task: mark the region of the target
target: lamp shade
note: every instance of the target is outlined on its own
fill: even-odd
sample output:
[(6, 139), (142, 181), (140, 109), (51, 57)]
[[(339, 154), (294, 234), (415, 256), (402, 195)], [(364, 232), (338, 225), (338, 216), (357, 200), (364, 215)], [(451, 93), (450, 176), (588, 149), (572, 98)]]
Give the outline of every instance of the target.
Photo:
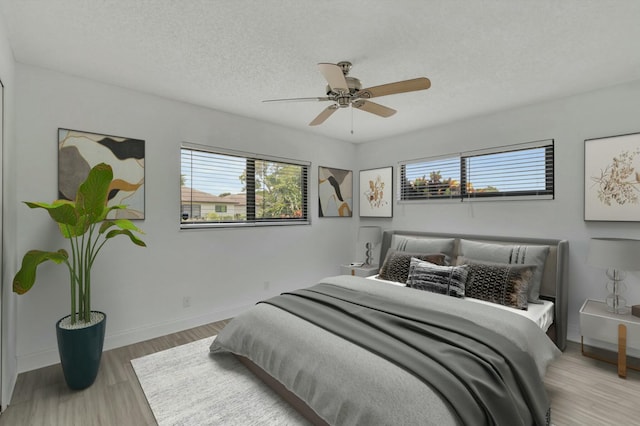
[(358, 239), (359, 242), (371, 243), (373, 246), (380, 243), (381, 237), (381, 228), (377, 226), (363, 226), (359, 228)]
[(623, 270), (640, 270), (640, 240), (615, 238), (592, 238), (590, 241), (587, 261), (592, 266), (604, 268), (611, 268)]

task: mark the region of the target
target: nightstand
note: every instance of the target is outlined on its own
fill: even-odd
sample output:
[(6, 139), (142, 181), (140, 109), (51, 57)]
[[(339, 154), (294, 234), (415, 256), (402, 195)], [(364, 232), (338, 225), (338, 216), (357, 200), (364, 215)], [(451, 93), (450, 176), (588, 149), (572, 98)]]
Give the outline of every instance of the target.
[[(627, 367), (636, 370), (637, 368), (628, 366), (626, 352), (628, 348), (640, 350), (640, 318), (627, 314), (616, 314), (607, 311), (607, 305), (603, 302), (587, 299), (584, 303), (580, 310), (581, 351), (583, 355), (589, 357), (614, 364), (617, 364), (619, 377), (626, 378)], [(618, 349), (617, 358), (617, 362), (589, 353), (584, 350), (584, 337), (592, 338), (601, 341), (609, 343), (616, 344)]]
[(341, 265), (341, 274), (346, 275), (352, 275), (356, 276), (365, 277), (377, 274), (379, 269), (377, 264), (358, 266), (360, 267), (351, 266), (348, 264), (344, 264), (346, 265)]

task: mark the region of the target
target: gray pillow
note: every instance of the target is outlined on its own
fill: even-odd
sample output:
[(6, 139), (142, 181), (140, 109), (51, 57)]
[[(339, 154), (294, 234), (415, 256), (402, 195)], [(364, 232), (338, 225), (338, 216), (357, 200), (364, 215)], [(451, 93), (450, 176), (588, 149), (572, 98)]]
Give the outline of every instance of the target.
[(408, 277), (406, 282), (408, 287), (461, 298), (465, 296), (465, 284), (467, 277), (467, 266), (448, 266), (438, 265), (412, 257), (410, 265)]
[(447, 264), (450, 262), (453, 255), (455, 240), (454, 238), (424, 238), (412, 236), (406, 236), (394, 234), (391, 241), (390, 249), (401, 251), (420, 253), (441, 253), (446, 256), (445, 260)]
[(391, 281), (406, 283), (412, 258), (416, 258), (440, 265), (444, 264), (445, 255), (441, 254), (415, 253), (392, 250), (388, 250), (385, 260), (379, 272), (379, 278)]
[(462, 239), (460, 240), (459, 255), (471, 259), (506, 264), (527, 264), (536, 266), (529, 284), (528, 295), (528, 303), (542, 303), (539, 297), (541, 283), (544, 271), (544, 267), (549, 250), (549, 246), (535, 245), (507, 245), (479, 242)]

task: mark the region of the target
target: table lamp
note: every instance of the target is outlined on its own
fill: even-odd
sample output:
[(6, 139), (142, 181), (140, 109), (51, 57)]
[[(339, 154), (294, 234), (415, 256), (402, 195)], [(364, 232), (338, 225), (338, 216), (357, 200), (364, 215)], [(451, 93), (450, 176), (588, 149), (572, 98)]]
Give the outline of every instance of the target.
[(363, 226), (359, 228), (358, 239), (359, 242), (365, 242), (366, 254), (365, 266), (372, 265), (372, 248), (380, 242), (381, 238), (381, 228), (377, 226)]
[(592, 238), (590, 241), (587, 262), (593, 266), (607, 269), (606, 274), (610, 281), (608, 281), (606, 287), (609, 293), (606, 299), (606, 303), (608, 311), (618, 314), (625, 314), (629, 312), (629, 308), (626, 304), (626, 300), (622, 295), (625, 289), (624, 279), (628, 270), (640, 270), (640, 240), (613, 238)]

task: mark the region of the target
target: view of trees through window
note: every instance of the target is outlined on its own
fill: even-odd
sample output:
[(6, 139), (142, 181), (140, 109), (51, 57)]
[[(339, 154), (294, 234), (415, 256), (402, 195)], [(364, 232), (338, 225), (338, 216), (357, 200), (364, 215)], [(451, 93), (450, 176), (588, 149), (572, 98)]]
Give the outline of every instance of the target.
[(402, 184), (401, 189), (401, 199), (405, 200), (439, 198), (450, 198), (460, 196), (460, 160), (456, 157), (450, 157), (438, 159), (418, 162), (401, 165)]
[(465, 154), (433, 159), (429, 159), (401, 164), (400, 169), (401, 177), (400, 200), (414, 200), (485, 197), (525, 196), (540, 195), (553, 196), (554, 184), (553, 141), (545, 141), (537, 146), (477, 154)]
[(308, 165), (285, 162), (268, 159), (199, 150), (183, 147), (181, 163), (181, 224), (231, 223), (308, 222), (307, 199)]

